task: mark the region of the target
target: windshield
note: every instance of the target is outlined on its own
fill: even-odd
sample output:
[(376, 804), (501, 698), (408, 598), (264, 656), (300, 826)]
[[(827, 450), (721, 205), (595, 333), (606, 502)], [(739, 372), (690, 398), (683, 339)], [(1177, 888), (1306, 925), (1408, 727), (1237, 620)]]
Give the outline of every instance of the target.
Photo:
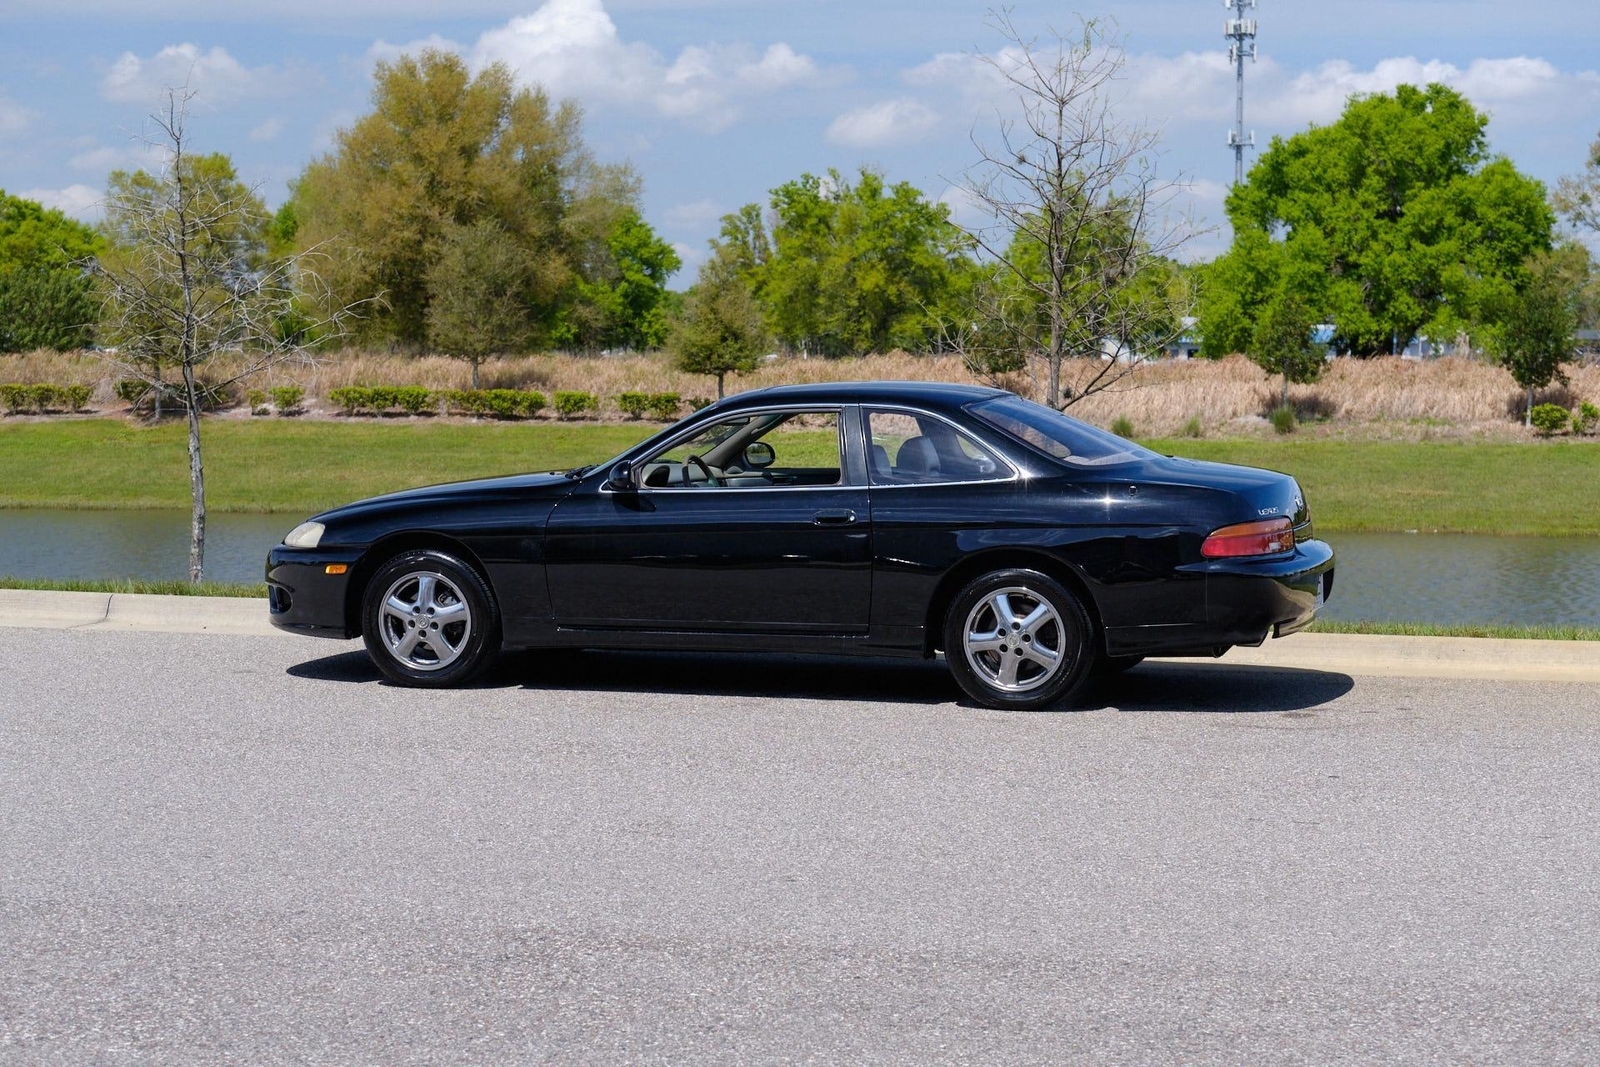
[(1154, 453), (1125, 439), (1034, 402), (1011, 395), (971, 404), (966, 410), (981, 420), (1063, 462), (1083, 466), (1106, 465), (1153, 457)]

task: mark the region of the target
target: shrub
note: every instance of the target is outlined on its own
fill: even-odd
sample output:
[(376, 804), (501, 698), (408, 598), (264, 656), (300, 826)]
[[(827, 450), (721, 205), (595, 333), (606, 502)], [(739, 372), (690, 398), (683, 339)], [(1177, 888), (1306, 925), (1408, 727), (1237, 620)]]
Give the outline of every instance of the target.
[(680, 396), (674, 392), (651, 394), (648, 399), (648, 405), (651, 416), (660, 421), (672, 421), (676, 419), (682, 403)]
[(1113, 421), (1110, 428), (1112, 433), (1125, 438), (1129, 438), (1133, 437), (1135, 430), (1133, 422), (1126, 416), (1118, 416)]
[(418, 415), (429, 408), (434, 399), (432, 392), (425, 387), (413, 385), (392, 389), (395, 404), (410, 415)]
[(380, 386), (369, 387), (372, 409), (377, 413), (381, 413), (395, 407), (399, 406), (398, 389), (394, 387)]
[(1269, 416), (1272, 426), (1278, 434), (1289, 434), (1294, 432), (1297, 426), (1297, 417), (1293, 406), (1286, 404), (1273, 408)]
[(492, 389), (483, 392), (484, 403), (488, 413), (497, 418), (506, 419), (516, 417), (521, 407), (521, 400), (519, 391), (511, 389)]
[(371, 403), (370, 389), (352, 386), (338, 388), (331, 390), (328, 395), (329, 401), (337, 406), (344, 415), (354, 415), (361, 409), (370, 407)]
[(447, 390), (443, 394), (443, 402), (446, 413), (468, 414), (475, 416), (483, 414), (486, 410), (485, 392), (481, 390), (457, 390)]
[(246, 402), (253, 416), (262, 416), (268, 414), (268, 410), (266, 406), (268, 397), (266, 391), (259, 389), (251, 389), (247, 391)]
[(274, 386), (270, 391), (273, 403), (280, 416), (288, 415), (299, 411), (306, 391), (298, 385)]
[(1541, 436), (1550, 436), (1567, 426), (1571, 417), (1570, 411), (1558, 405), (1546, 403), (1533, 407), (1530, 413), (1531, 423)]
[(520, 391), (519, 412), (525, 416), (531, 417), (547, 405), (547, 400), (544, 394), (538, 391)]
[(1582, 402), (1572, 413), (1572, 433), (1586, 435), (1592, 433), (1600, 424), (1600, 408), (1589, 402)]
[(1203, 436), (1203, 428), (1200, 420), (1198, 416), (1192, 416), (1186, 424), (1183, 431), (1185, 436), (1191, 438), (1199, 438)]
[(686, 400), (692, 411), (698, 411), (710, 405), (713, 401), (709, 398), (703, 397), (691, 397)]
[(577, 418), (583, 413), (596, 410), (598, 406), (598, 397), (593, 393), (578, 391), (561, 390), (554, 393), (554, 405), (559, 417), (563, 419)]
[(650, 407), (652, 396), (646, 393), (629, 391), (616, 396), (618, 408), (632, 420), (640, 420)]
[(89, 386), (79, 384), (63, 387), (62, 392), (63, 400), (71, 412), (78, 413), (83, 411), (91, 398), (92, 391)]
[(7, 413), (16, 414), (29, 402), (29, 387), (18, 383), (0, 384), (0, 405), (4, 406)]
[(64, 404), (61, 387), (50, 384), (36, 384), (29, 387), (28, 403), (40, 414), (44, 414), (51, 410), (59, 410)]

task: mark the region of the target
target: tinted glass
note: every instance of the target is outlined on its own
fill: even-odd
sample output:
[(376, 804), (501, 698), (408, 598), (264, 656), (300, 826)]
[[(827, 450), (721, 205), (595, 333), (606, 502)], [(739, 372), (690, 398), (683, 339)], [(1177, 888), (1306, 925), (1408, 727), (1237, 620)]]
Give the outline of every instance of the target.
[(892, 411), (869, 411), (867, 415), (869, 432), (869, 472), (873, 484), (880, 485), (983, 481), (1009, 478), (1012, 472), (982, 445), (942, 420), (927, 415)]
[(1055, 411), (1048, 407), (1014, 396), (1007, 396), (972, 404), (966, 410), (981, 420), (1061, 461), (1082, 466), (1106, 465), (1155, 456), (1152, 452), (1121, 437)]

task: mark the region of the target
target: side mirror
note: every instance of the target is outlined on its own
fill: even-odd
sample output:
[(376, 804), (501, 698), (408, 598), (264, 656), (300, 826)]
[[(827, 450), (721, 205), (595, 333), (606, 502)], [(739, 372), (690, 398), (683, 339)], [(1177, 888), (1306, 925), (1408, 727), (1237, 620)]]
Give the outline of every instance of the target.
[(604, 488), (616, 492), (633, 492), (637, 488), (633, 480), (633, 471), (632, 464), (626, 460), (615, 465), (609, 472)]
[(772, 465), (775, 460), (775, 451), (770, 444), (763, 441), (755, 441), (746, 445), (743, 453), (745, 464), (750, 469), (761, 469)]

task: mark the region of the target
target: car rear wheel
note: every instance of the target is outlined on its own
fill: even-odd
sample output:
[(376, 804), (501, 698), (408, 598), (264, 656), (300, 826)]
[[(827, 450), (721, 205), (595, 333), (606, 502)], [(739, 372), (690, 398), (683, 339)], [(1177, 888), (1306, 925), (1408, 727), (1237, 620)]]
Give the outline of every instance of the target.
[(1093, 624), (1078, 599), (1054, 579), (1034, 570), (1017, 568), (993, 571), (970, 582), (954, 599), (946, 616), (944, 645), (948, 669), (965, 693), (977, 702), (993, 708), (1029, 710), (1050, 706), (1075, 692), (1090, 675), (1094, 665)]
[(436, 549), (404, 551), (384, 564), (368, 583), (363, 604), (363, 637), (372, 661), (390, 681), (413, 687), (446, 687), (467, 681), (490, 661), (499, 646), (499, 619), (493, 593), (474, 569), (455, 557)]

